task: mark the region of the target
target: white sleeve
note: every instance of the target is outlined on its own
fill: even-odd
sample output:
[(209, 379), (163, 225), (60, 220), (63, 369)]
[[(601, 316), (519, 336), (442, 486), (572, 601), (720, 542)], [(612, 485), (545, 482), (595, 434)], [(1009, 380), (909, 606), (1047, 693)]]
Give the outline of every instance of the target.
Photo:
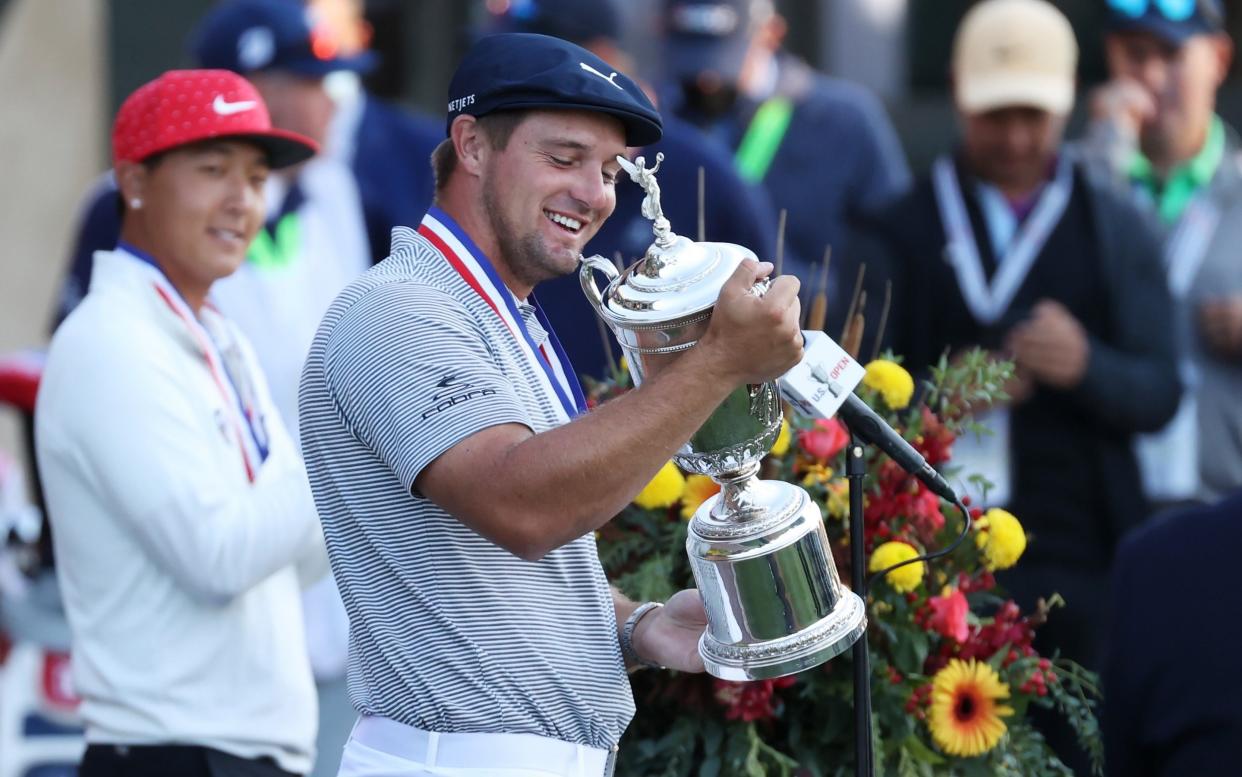
[(281, 569), (316, 551), (324, 543), (305, 470), (275, 412), (268, 415), (274, 445), (252, 484), (241, 483), (219, 460), (219, 447), (203, 424), (204, 398), (188, 394), (185, 377), (175, 374), (177, 361), (184, 370), (184, 359), (161, 359), (155, 354), (113, 354), (108, 359), (97, 352), (91, 356), (90, 385), (78, 419), (82, 459), (113, 509), (159, 566), (195, 596), (223, 604)]

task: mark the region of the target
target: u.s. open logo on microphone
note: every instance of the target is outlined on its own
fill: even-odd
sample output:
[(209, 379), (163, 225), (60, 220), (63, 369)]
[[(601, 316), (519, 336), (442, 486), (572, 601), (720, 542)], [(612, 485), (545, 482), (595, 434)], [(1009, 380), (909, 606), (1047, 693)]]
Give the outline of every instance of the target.
[(804, 356), (801, 362), (782, 377), (779, 382), (782, 397), (802, 413), (815, 418), (828, 418), (833, 416), (865, 374), (865, 369), (837, 344), (822, 332), (804, 332), (805, 343)]

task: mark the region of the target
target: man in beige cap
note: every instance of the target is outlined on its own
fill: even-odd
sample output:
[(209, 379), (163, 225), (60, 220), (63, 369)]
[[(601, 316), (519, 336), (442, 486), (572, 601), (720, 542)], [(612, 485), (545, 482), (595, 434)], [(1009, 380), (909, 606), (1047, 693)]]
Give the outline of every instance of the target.
[[(1052, 614), (1036, 643), (1046, 653), (1056, 650), (1095, 668), (1112, 551), (1122, 532), (1148, 515), (1131, 446), (1133, 434), (1157, 428), (1173, 414), (1179, 394), (1166, 287), (1160, 273), (1157, 241), (1122, 195), (1084, 175), (1082, 164), (1061, 145), (1065, 119), (1073, 103), (1077, 47), (1068, 20), (1045, 0), (985, 0), (965, 15), (954, 44), (952, 82), (962, 135), (959, 147), (936, 160), (931, 175), (869, 223), (858, 258), (879, 269), (877, 294), (891, 278), (894, 293), (888, 343), (917, 370), (976, 345), (1016, 364), (1010, 402), (980, 418), (995, 434), (959, 438), (954, 454), (966, 473), (982, 472), (994, 483), (985, 496), (976, 492), (976, 506), (1005, 506), (1019, 516), (1033, 538), (1023, 562), (998, 580), (1025, 610), (1041, 598), (1059, 592), (1068, 604)], [(1067, 732), (1045, 729), (1058, 753), (1071, 765), (1082, 758)]]

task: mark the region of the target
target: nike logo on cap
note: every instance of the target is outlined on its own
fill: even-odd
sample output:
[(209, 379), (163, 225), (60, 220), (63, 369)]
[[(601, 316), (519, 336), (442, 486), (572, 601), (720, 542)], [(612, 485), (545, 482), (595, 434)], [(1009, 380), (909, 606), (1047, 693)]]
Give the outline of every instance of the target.
[(212, 108), (218, 115), (227, 116), (247, 111), (256, 107), (257, 102), (253, 100), (240, 101), (234, 102), (227, 102), (222, 95), (217, 95), (212, 104)]
[(606, 76), (600, 71), (585, 63), (580, 63), (580, 67), (584, 70), (593, 74), (605, 80), (618, 89), (624, 91), (624, 88), (613, 80), (618, 74), (615, 70), (611, 74)]

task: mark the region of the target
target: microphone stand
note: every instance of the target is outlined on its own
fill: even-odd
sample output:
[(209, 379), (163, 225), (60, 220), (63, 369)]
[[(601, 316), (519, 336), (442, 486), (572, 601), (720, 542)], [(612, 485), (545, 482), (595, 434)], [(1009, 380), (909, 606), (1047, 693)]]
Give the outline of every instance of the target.
[[(848, 482), (852, 585), (853, 591), (861, 597), (866, 607), (867, 593), (867, 575), (864, 542), (863, 478), (867, 475), (863, 444), (851, 429), (846, 458), (846, 474)], [(855, 774), (859, 777), (873, 777), (871, 701), (869, 657), (867, 635), (865, 630), (852, 646), (855, 723)]]

